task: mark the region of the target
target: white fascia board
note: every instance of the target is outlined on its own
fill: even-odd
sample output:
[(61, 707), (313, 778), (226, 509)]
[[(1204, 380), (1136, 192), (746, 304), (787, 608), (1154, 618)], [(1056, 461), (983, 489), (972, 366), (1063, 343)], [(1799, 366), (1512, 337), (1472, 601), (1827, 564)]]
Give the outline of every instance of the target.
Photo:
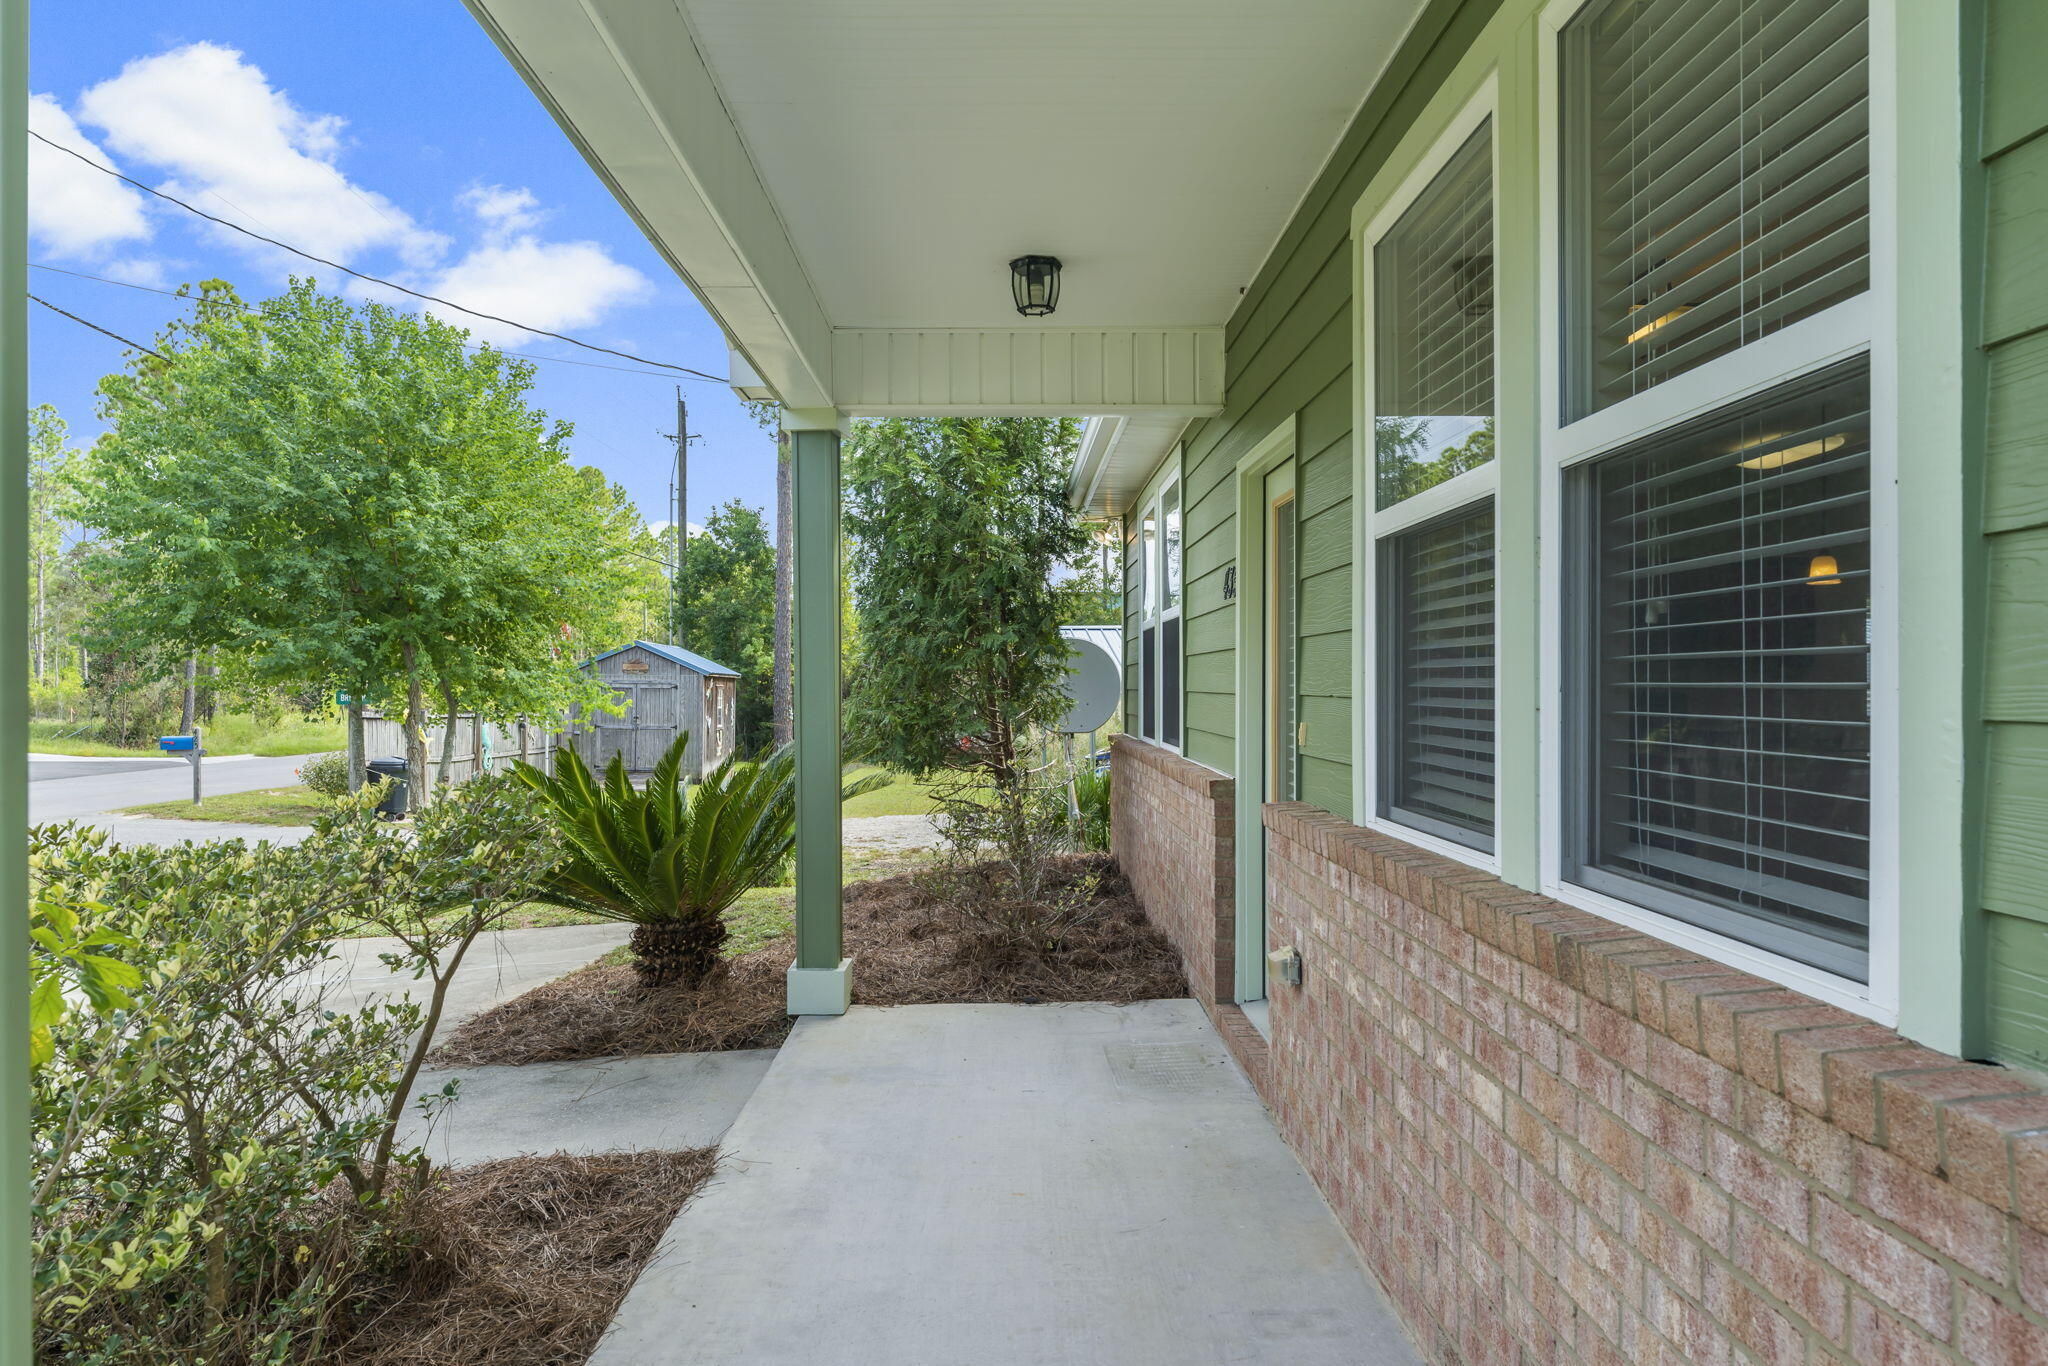
[(1098, 415), (1087, 419), (1068, 488), (1068, 503), (1074, 509), (1085, 512), (1091, 509), (1109, 457), (1124, 426), (1123, 417)]
[(647, 0), (464, 0), (468, 7), (654, 245), (715, 317), (761, 381), (791, 407), (831, 407), (831, 327), (678, 5)]

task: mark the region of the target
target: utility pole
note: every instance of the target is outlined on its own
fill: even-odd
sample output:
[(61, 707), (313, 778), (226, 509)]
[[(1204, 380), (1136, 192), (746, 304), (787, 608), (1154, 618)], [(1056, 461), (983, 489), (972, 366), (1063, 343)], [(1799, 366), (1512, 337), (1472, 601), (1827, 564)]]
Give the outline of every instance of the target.
[(671, 509), (675, 538), (675, 549), (671, 584), (670, 643), (680, 646), (685, 644), (683, 637), (683, 588), (682, 573), (687, 545), (687, 451), (689, 443), (696, 438), (688, 434), (687, 407), (681, 388), (676, 385), (676, 432), (665, 435), (675, 442), (676, 455), (671, 484)]

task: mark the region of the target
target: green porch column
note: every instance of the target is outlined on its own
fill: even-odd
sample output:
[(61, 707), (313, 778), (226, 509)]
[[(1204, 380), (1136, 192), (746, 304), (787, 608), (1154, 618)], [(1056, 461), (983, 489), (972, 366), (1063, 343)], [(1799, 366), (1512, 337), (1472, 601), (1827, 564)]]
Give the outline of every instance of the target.
[(27, 397), (27, 200), (28, 0), (0, 0), (0, 659), (5, 681), (0, 681), (0, 909), (0, 1046), (0, 1363), (30, 1360), (29, 1182), (27, 861), (24, 833), (27, 826)]
[(845, 1013), (850, 999), (850, 961), (843, 953), (840, 785), (841, 751), (841, 512), (839, 415), (829, 410), (785, 410), (783, 439), (789, 443), (792, 471), (794, 546), (793, 692), (796, 777), (796, 958), (787, 975), (787, 1009), (791, 1015), (836, 1015)]

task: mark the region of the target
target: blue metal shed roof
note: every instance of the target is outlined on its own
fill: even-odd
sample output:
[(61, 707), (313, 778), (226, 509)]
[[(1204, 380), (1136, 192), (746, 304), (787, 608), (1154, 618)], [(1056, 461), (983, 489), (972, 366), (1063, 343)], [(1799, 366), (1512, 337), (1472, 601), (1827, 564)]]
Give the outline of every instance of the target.
[(594, 657), (585, 664), (590, 665), (637, 646), (705, 675), (738, 678), (737, 672), (682, 647), (645, 640), (636, 640)]

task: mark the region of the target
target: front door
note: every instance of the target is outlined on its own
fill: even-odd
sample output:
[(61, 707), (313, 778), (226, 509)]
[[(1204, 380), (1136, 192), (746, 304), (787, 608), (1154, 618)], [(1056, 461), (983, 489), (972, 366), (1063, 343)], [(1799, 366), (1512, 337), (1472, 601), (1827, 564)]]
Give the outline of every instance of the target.
[(1255, 861), (1241, 887), (1238, 980), (1239, 997), (1262, 1027), (1265, 994), (1266, 894), (1265, 844), (1260, 808), (1267, 802), (1292, 800), (1298, 788), (1298, 622), (1296, 589), (1297, 521), (1294, 462), (1289, 459), (1267, 472), (1259, 482), (1261, 516), (1257, 545), (1257, 590), (1250, 603), (1258, 613), (1256, 629), (1257, 668), (1250, 676), (1258, 693), (1256, 759), (1245, 767), (1253, 805), (1246, 814), (1252, 839), (1239, 841), (1239, 858)]

